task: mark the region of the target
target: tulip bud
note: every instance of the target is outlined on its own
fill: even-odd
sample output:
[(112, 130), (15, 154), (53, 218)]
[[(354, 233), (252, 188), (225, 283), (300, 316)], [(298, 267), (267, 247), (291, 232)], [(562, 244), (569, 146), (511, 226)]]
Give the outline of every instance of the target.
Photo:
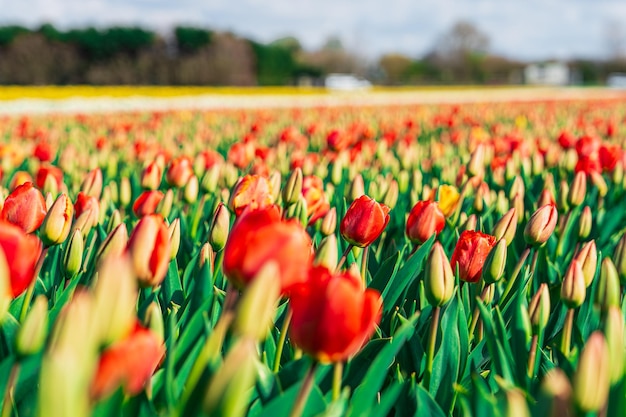
[(289, 207), (284, 215), (288, 219), (294, 219), (298, 221), (305, 227), (306, 227), (308, 223), (307, 208), (307, 203), (304, 197), (300, 196), (297, 202)]
[(389, 213), (390, 209), (386, 206), (377, 202), (366, 195), (362, 195), (351, 204), (340, 224), (340, 231), (342, 236), (351, 244), (358, 247), (364, 247), (369, 245), (380, 236), (390, 219)]
[(180, 245), (180, 238), (181, 240), (180, 231), (180, 219), (176, 218), (169, 226), (168, 228), (170, 244), (170, 260), (176, 259)]
[(439, 207), (443, 213), (445, 217), (450, 217), (454, 212), (461, 199), (461, 195), (455, 187), (450, 185), (441, 185), (437, 191), (437, 200)]
[(221, 168), (221, 166), (216, 164), (207, 171), (202, 178), (201, 184), (201, 188), (205, 191), (212, 194), (217, 190)]
[(609, 351), (610, 375), (610, 380), (612, 384), (615, 384), (622, 379), (624, 372), (624, 318), (619, 306), (612, 306), (608, 308), (605, 323), (604, 331), (606, 338)]
[(221, 251), (224, 247), (228, 238), (230, 223), (230, 214), (226, 207), (223, 203), (219, 203), (215, 211), (210, 228), (209, 237), (209, 242), (215, 252)]
[(223, 363), (211, 379), (203, 403), (203, 410), (205, 415), (214, 415), (238, 417), (243, 417), (248, 407), (250, 391), (253, 387), (256, 379), (256, 370), (257, 354), (255, 344), (251, 339), (239, 339), (226, 356)]
[(484, 176), (485, 166), (485, 152), (484, 145), (480, 144), (474, 149), (471, 155), (467, 167), (467, 173), (471, 176), (476, 176), (481, 178)]
[(623, 164), (620, 163), (616, 164), (616, 165), (611, 179), (615, 185), (619, 185), (622, 184), (624, 177), (624, 168)]
[(586, 287), (590, 286), (595, 276), (597, 265), (597, 251), (595, 241), (591, 240), (583, 245), (579, 252), (576, 254), (575, 259), (579, 261), (582, 269)]
[(324, 236), (328, 236), (335, 233), (336, 229), (337, 219), (336, 207), (332, 207), (326, 214), (323, 219), (320, 230)]
[[(399, 193), (405, 194), (409, 189), (409, 184), (410, 180), (409, 173), (405, 170), (403, 170), (399, 172), (397, 179), (398, 185), (398, 189)], [(413, 187), (414, 190), (417, 187)], [(416, 172), (420, 172), (418, 171), (416, 170)], [(421, 188), (421, 183), (420, 186)]]
[(493, 285), (486, 285), (483, 289), (481, 293), (480, 298), (486, 305), (490, 305), (492, 303), (495, 296), (495, 286)]
[(166, 172), (166, 179), (167, 183), (173, 187), (177, 188), (181, 188), (185, 186), (193, 175), (193, 170), (192, 165), (190, 159), (184, 156), (181, 156), (176, 158), (171, 161)]
[(284, 203), (288, 205), (295, 204), (302, 193), (303, 178), (303, 174), (301, 168), (295, 168), (292, 172), (289, 177), (286, 185), (282, 192), (282, 196)]
[(477, 227), (478, 222), (478, 218), (475, 214), (471, 214), (466, 220), (462, 222), (462, 226), (459, 229), (460, 232), (467, 231), (475, 231)]
[(155, 287), (161, 284), (167, 272), (170, 259), (170, 249), (169, 232), (161, 216), (156, 214), (142, 217), (133, 230), (128, 242), (128, 248), (139, 284), (144, 287)]
[(278, 200), (281, 190), (281, 184), (282, 180), (280, 172), (274, 170), (269, 177), (269, 184), (270, 194), (273, 202)]
[(537, 202), (537, 207), (541, 207), (545, 205), (551, 204), (555, 204), (555, 200), (554, 197), (549, 189), (545, 188), (544, 188)]
[(578, 220), (578, 236), (579, 240), (583, 240), (589, 237), (592, 227), (592, 214), (589, 206), (585, 206), (582, 211), (580, 216)]
[(143, 171), (141, 175), (141, 186), (146, 189), (153, 190), (157, 190), (160, 185), (162, 177), (162, 171), (160, 167), (157, 163), (153, 161), (146, 166)]
[(321, 240), (316, 252), (315, 256), (314, 265), (322, 265), (331, 270), (335, 270), (337, 266), (338, 260), (338, 252), (337, 239), (335, 234), (330, 234)]
[(565, 212), (569, 210), (568, 196), (569, 194), (569, 186), (566, 181), (561, 181), (560, 186), (558, 193), (558, 207), (561, 212)]
[(580, 170), (575, 176), (571, 186), (569, 190), (568, 197), (568, 202), (570, 206), (575, 207), (581, 205), (584, 201), (586, 195), (587, 181), (586, 174)]
[(525, 186), (523, 180), (520, 176), (516, 176), (509, 190), (509, 198), (510, 200), (514, 199), (516, 195), (521, 195), (522, 199), (524, 198), (525, 194)]
[(215, 256), (215, 253), (209, 243), (205, 243), (201, 248), (198, 258), (198, 269), (202, 269), (207, 262), (209, 262), (210, 268), (213, 271), (213, 264)]
[(19, 356), (26, 356), (34, 354), (41, 350), (44, 344), (47, 335), (48, 321), (48, 300), (44, 295), (40, 295), (35, 300), (25, 320), (22, 324), (17, 333), (16, 342), (16, 350)]
[(539, 334), (546, 326), (549, 320), (551, 304), (550, 303), (550, 296), (547, 284), (543, 283), (531, 300), (529, 307), (529, 314), (534, 333)]
[(43, 222), (46, 215), (46, 206), (44, 198), (41, 192), (30, 182), (26, 182), (15, 189), (5, 200), (0, 216), (3, 219), (18, 226), (27, 233), (31, 233), (37, 230)]
[(610, 360), (610, 353), (605, 338), (601, 332), (597, 331), (591, 334), (580, 356), (577, 369), (573, 379), (574, 391), (574, 401), (582, 412), (596, 412), (602, 408), (607, 402), (610, 384), (611, 365)]
[(584, 302), (586, 295), (586, 288), (582, 268), (580, 262), (574, 258), (571, 263), (562, 282), (561, 291), (561, 299), (568, 308), (577, 308)]
[(530, 218), (524, 230), (524, 238), (528, 244), (536, 246), (541, 246), (547, 241), (552, 234), (556, 226), (558, 215), (555, 205), (548, 205), (539, 208)]
[(111, 213), (107, 226), (107, 233), (109, 233), (114, 229), (120, 224), (122, 223), (122, 219), (121, 214), (117, 209)]
[[(497, 194), (495, 202), (496, 206), (496, 212), (501, 215), (504, 215), (510, 208), (509, 202), (506, 197), (505, 193), (501, 190)], [(516, 224), (520, 222), (516, 220)]]
[(64, 271), (66, 279), (71, 279), (78, 273), (81, 267), (84, 247), (83, 235), (80, 229), (75, 229), (65, 249), (63, 260)]
[(152, 302), (146, 310), (143, 321), (144, 326), (149, 329), (152, 333), (156, 335), (159, 340), (164, 340), (164, 326), (163, 315), (159, 306), (158, 302)]
[(620, 304), (620, 293), (621, 295), (619, 276), (616, 268), (612, 261), (609, 257), (605, 257), (602, 261), (600, 274), (596, 292), (595, 302), (603, 311), (607, 311), (611, 307), (618, 307)]
[(541, 396), (539, 402), (546, 411), (548, 417), (557, 417), (570, 416), (574, 415), (571, 405), (572, 388), (568, 378), (561, 369), (556, 367), (551, 369), (547, 372), (541, 385)]
[(505, 390), (505, 394), (506, 414), (503, 415), (506, 417), (531, 417), (526, 398), (522, 390), (518, 388), (513, 388)]
[(44, 183), (42, 189), (43, 192), (49, 194), (53, 196), (57, 195), (59, 192), (59, 186), (57, 181), (54, 177), (53, 175), (46, 175)]
[(187, 182), (184, 187), (183, 192), (183, 197), (185, 202), (189, 204), (193, 204), (197, 201), (199, 186), (198, 178), (194, 175), (192, 175)]
[(60, 194), (46, 215), (40, 229), (40, 236), (45, 246), (50, 246), (62, 243), (66, 240), (69, 234), (73, 216), (73, 206), (70, 200), (66, 194)]
[(608, 187), (604, 178), (600, 173), (593, 171), (590, 173), (590, 177), (592, 182), (597, 189), (598, 191), (598, 195), (601, 197), (605, 197), (608, 192)]
[(424, 284), (426, 296), (430, 304), (434, 306), (441, 306), (446, 304), (453, 296), (455, 284), (455, 278), (449, 261), (440, 243), (436, 241), (433, 246), (426, 265), (424, 276)]
[(237, 312), (233, 326), (233, 331), (239, 336), (257, 341), (258, 342), (264, 340), (269, 330), (276, 311), (277, 303), (280, 297), (281, 287), (278, 265), (274, 261), (270, 261), (263, 265), (250, 284), (245, 289), (242, 297), (238, 305)]
[(349, 201), (354, 201), (365, 194), (365, 190), (363, 178), (361, 174), (357, 174), (351, 183), (349, 194)]
[(120, 256), (124, 251), (128, 242), (128, 233), (125, 223), (121, 223), (114, 228), (100, 246), (97, 253), (96, 258), (100, 260), (108, 256)]
[(439, 235), (445, 226), (445, 218), (437, 203), (429, 201), (420, 201), (414, 205), (409, 214), (406, 225), (406, 235), (413, 243), (421, 244), (428, 240), (433, 235)]
[(100, 168), (96, 168), (88, 173), (81, 185), (81, 191), (87, 195), (100, 199), (102, 191), (103, 185), (103, 177), (102, 172)]
[(382, 202), (386, 205), (392, 209), (394, 208), (398, 200), (399, 194), (398, 183), (393, 179), (390, 183), (388, 188), (385, 194)]
[(491, 284), (500, 280), (504, 274), (506, 265), (507, 251), (507, 244), (505, 240), (501, 239), (496, 244), (494, 248), (489, 253), (485, 261), (482, 272), (482, 277), (486, 284)]
[(626, 233), (619, 240), (614, 252), (613, 257), (615, 261), (615, 265), (619, 274), (621, 284), (626, 284)]
[(120, 181), (119, 190), (119, 200), (122, 207), (126, 207), (130, 204), (132, 197), (132, 191), (130, 181), (128, 177), (122, 177)]
[(501, 239), (505, 240), (507, 245), (510, 245), (513, 240), (514, 239), (517, 227), (517, 212), (515, 208), (512, 208), (506, 212), (495, 225), (492, 234), (496, 239), (501, 240)]
[(158, 213), (165, 218), (169, 217), (173, 205), (174, 195), (173, 189), (168, 189), (165, 193), (163, 197), (158, 204), (155, 210), (155, 213)]

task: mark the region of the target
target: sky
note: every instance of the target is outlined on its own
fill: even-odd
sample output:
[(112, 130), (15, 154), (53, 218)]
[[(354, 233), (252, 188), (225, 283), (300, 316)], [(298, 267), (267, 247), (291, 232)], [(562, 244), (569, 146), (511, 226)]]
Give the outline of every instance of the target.
[(20, 24), (35, 28), (44, 23), (51, 23), (62, 29), (90, 26), (137, 25), (164, 33), (176, 25), (191, 25), (229, 31), (262, 42), (268, 42), (286, 36), (296, 36), (305, 48), (313, 50), (322, 46), (329, 36), (338, 36), (347, 48), (369, 58), (375, 58), (385, 53), (396, 52), (417, 58), (429, 51), (437, 39), (459, 20), (470, 21), (490, 38), (490, 51), (512, 58), (524, 60), (565, 59), (576, 57), (603, 58), (609, 55), (609, 27), (626, 44), (626, 0), (200, 0), (0, 0), (0, 24)]

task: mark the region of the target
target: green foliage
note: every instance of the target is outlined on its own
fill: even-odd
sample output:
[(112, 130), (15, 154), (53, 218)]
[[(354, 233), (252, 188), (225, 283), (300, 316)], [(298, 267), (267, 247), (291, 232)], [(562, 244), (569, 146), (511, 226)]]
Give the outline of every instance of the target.
[(180, 52), (189, 54), (195, 52), (199, 49), (211, 43), (211, 31), (200, 28), (183, 26), (177, 26), (174, 30), (177, 45)]

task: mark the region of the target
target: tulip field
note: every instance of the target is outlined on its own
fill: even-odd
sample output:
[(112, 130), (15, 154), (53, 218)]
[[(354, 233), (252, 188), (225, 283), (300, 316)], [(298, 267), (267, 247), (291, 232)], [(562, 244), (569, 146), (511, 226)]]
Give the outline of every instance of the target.
[(315, 106), (268, 108), (23, 114), (0, 117), (0, 417), (165, 416), (335, 417), (396, 416), (626, 416), (625, 288), (626, 284), (626, 100), (622, 97), (590, 98), (486, 102)]

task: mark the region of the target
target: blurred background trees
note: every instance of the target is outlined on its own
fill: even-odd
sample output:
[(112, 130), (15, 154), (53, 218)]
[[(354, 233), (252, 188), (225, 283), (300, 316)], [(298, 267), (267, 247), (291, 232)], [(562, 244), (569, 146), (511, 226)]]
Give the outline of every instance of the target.
[[(486, 34), (470, 22), (460, 21), (436, 38), (430, 51), (419, 57), (390, 52), (375, 59), (366, 59), (358, 53), (346, 48), (339, 37), (332, 36), (317, 50), (306, 50), (295, 37), (285, 37), (266, 44), (229, 33), (213, 31), (202, 27), (178, 26), (166, 35), (137, 27), (83, 28), (60, 30), (49, 24), (33, 29), (15, 25), (0, 27), (0, 84), (86, 84), (109, 85), (117, 84), (180, 85), (319, 85), (328, 73), (349, 73), (368, 78), (377, 84), (390, 85), (447, 84), (506, 84), (522, 82), (525, 63), (495, 54), (489, 49), (490, 40)], [(566, 63), (581, 84), (602, 84), (610, 72), (626, 72), (624, 38), (620, 25), (607, 25), (606, 39), (610, 57), (605, 60), (573, 59)]]

